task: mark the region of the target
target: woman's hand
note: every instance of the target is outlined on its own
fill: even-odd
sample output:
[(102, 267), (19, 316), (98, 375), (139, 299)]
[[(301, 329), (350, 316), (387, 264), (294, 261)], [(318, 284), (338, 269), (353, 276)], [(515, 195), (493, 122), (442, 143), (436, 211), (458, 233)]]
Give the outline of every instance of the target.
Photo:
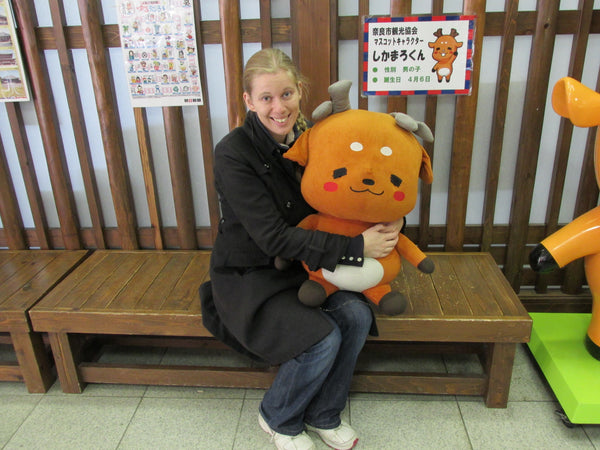
[(399, 221), (388, 223), (383, 223), (377, 224), (369, 228), (362, 233), (364, 244), (364, 249), (363, 253), (364, 257), (380, 258), (387, 256), (394, 248), (398, 240), (398, 235), (402, 225), (403, 219)]

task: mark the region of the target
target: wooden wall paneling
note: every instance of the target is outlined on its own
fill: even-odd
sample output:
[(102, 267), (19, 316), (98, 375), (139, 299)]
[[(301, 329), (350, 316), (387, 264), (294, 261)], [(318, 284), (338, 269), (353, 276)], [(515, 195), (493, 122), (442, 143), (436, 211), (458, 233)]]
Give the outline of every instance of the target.
[[(430, 242), (430, 213), (432, 186), (431, 184), (421, 183), (419, 218), (419, 225), (418, 244), (421, 249), (426, 250)], [(435, 133), (437, 111), (438, 97), (433, 95), (427, 95), (425, 102), (425, 116), (424, 121), (430, 128)], [(443, 15), (443, 0), (432, 0), (432, 15)], [(423, 142), (423, 145), (430, 158), (433, 166), (434, 158), (434, 143)]]
[(198, 1), (195, 10), (195, 20), (198, 51), (199, 69), (202, 86), (203, 105), (197, 107), (201, 137), (204, 169), (204, 176), (206, 185), (210, 227), (208, 239), (204, 240), (201, 235), (198, 238), (198, 242), (201, 247), (212, 247), (218, 232), (218, 226), (220, 218), (220, 207), (214, 181), (214, 175), (213, 170), (214, 166), (213, 145), (212, 131), (207, 84), (206, 64), (205, 59), (201, 17), (200, 4)]
[(68, 249), (80, 249), (79, 224), (76, 208), (57, 115), (47, 69), (42, 51), (37, 44), (35, 30), (37, 26), (37, 19), (34, 6), (31, 0), (23, 0), (13, 4), (16, 18), (21, 36), (24, 57), (28, 64), (32, 94), (47, 163), (49, 175), (60, 224), (64, 247)]
[(197, 249), (197, 242), (195, 230), (195, 219), (191, 183), (189, 163), (184, 131), (183, 112), (181, 107), (164, 107), (163, 114), (170, 171), (179, 240), (179, 249)]
[(162, 224), (157, 186), (150, 139), (146, 113), (145, 108), (133, 108), (141, 162), (150, 221), (153, 237), (153, 248), (158, 249), (163, 249), (164, 247), (162, 232)]
[(227, 105), (230, 130), (242, 124), (244, 119), (246, 110), (242, 95), (243, 91), (242, 77), (243, 69), (243, 59), (241, 29), (240, 8), (239, 0), (219, 0), (222, 51), (223, 57), (226, 87)]
[[(396, 17), (407, 16), (411, 15), (412, 9), (412, 0), (390, 0), (390, 17)], [(387, 113), (396, 112), (407, 113), (407, 96), (396, 96), (388, 96), (387, 101)]]
[[(559, 227), (558, 222), (562, 201), (573, 131), (573, 126), (570, 120), (561, 117), (552, 176), (551, 175), (550, 195), (546, 212), (546, 234), (549, 235), (555, 232)], [(589, 38), (593, 8), (593, 0), (579, 0), (579, 23), (574, 33), (568, 75), (578, 80), (582, 80), (583, 66)], [(536, 292), (543, 293), (547, 291), (547, 274), (539, 274), (536, 283)]]
[(271, 0), (260, 0), (260, 20), (261, 26), (260, 30), (261, 36), (261, 48), (269, 48), (273, 46), (272, 31), (271, 8)]
[(518, 2), (511, 0), (505, 0), (505, 8), (504, 31), (501, 44), (499, 65), (497, 75), (495, 96), (493, 108), (493, 117), (489, 151), (482, 223), (481, 251), (489, 251), (492, 243), (498, 186), (501, 161), (504, 138), (504, 131), (508, 101), (516, 27), (518, 12)]
[(357, 32), (358, 44), (358, 71), (359, 75), (358, 80), (359, 85), (358, 88), (358, 108), (366, 110), (368, 109), (368, 97), (363, 95), (362, 94), (363, 73), (364, 67), (364, 24), (363, 17), (368, 16), (369, 14), (369, 0), (359, 0), (358, 11), (358, 28)]
[(19, 250), (27, 248), (22, 218), (18, 204), (11, 174), (8, 165), (2, 141), (0, 139), (0, 182), (3, 187), (0, 190), (0, 215), (8, 246), (12, 250)]
[(101, 6), (96, 2), (89, 2), (85, 0), (78, 0), (83, 33), (90, 69), (104, 149), (113, 202), (121, 240), (121, 248), (129, 250), (139, 248), (136, 232), (137, 225), (135, 215), (133, 198), (129, 179), (123, 139), (118, 110), (112, 87), (112, 71), (103, 39), (101, 21), (102, 17)]
[(538, 12), (536, 26), (532, 44), (525, 97), (523, 118), (521, 126), (510, 216), (510, 229), (506, 262), (504, 266), (505, 275), (515, 291), (519, 291), (521, 275), (526, 256), (526, 239), (532, 201), (542, 128), (549, 82), (549, 73), (554, 47), (559, 4), (559, 0), (549, 0), (542, 2), (538, 2)]
[(19, 162), (20, 168), (24, 183), (32, 216), (34, 221), (36, 242), (35, 243), (30, 240), (30, 246), (36, 246), (42, 249), (47, 249), (51, 248), (50, 241), (48, 234), (48, 226), (44, 207), (38, 183), (34, 165), (22, 115), (20, 104), (11, 102), (7, 102), (5, 105)]
[(485, 32), (486, 0), (464, 0), (464, 15), (476, 15), (476, 22), (474, 35), (473, 68), (471, 75), (471, 94), (458, 96), (456, 100), (456, 106), (448, 193), (446, 251), (462, 251), (463, 249), (470, 175), (478, 96), (478, 90), (481, 56), (483, 48), (483, 37)]
[(93, 233), (95, 241), (94, 246), (100, 249), (106, 248), (103, 232), (104, 224), (102, 209), (93, 166), (87, 133), (85, 126), (80, 94), (75, 75), (75, 70), (71, 53), (67, 45), (65, 31), (66, 23), (63, 0), (50, 0), (50, 9), (52, 18), (55, 41), (60, 62), (66, 97), (71, 117), (72, 126), (79, 159), (79, 163), (85, 188), (86, 198), (91, 220)]
[(302, 74), (307, 77), (310, 83), (310, 94), (306, 102), (302, 102), (305, 115), (310, 118), (314, 109), (322, 102), (329, 99), (328, 88), (336, 74), (332, 73), (332, 67), (337, 67), (337, 41), (332, 41), (330, 30), (337, 25), (331, 22), (331, 7), (338, 2), (334, 0), (290, 0), (290, 6), (292, 30), (292, 57)]

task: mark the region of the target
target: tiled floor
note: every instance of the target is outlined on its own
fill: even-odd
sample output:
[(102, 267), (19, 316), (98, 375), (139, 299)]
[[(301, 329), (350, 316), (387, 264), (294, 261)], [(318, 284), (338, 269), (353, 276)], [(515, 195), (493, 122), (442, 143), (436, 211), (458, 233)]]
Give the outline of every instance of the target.
[[(216, 449), (273, 449), (268, 437), (257, 425), (257, 410), (263, 392), (252, 390), (89, 385), (82, 394), (63, 394), (58, 383), (45, 395), (27, 394), (23, 383), (0, 383), (0, 445), (5, 449)], [(600, 449), (600, 425), (566, 427), (555, 412), (559, 406), (526, 347), (518, 347), (508, 407), (504, 409), (487, 409), (479, 397), (427, 396), (368, 394), (352, 394), (344, 415), (360, 434), (358, 449), (386, 450), (393, 449)], [(106, 360), (116, 359), (134, 362), (139, 359), (146, 362), (197, 363), (199, 359), (210, 360), (210, 364), (237, 364), (236, 357), (189, 350), (150, 350), (117, 349), (104, 355)], [(412, 356), (391, 361), (370, 360), (360, 363), (388, 367), (401, 365), (406, 370), (427, 367), (452, 372), (474, 364), (471, 359), (428, 356)], [(311, 434), (317, 443), (317, 449), (328, 448)], [(0, 358), (7, 354), (6, 346), (0, 346)]]

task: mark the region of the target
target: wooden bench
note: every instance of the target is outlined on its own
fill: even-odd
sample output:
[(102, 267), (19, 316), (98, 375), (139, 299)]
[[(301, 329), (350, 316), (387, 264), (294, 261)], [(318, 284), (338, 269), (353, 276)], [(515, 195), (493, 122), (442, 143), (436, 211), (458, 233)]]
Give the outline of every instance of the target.
[[(68, 277), (30, 311), (34, 331), (48, 333), (63, 391), (79, 394), (87, 383), (110, 383), (259, 388), (268, 388), (277, 368), (144, 365), (99, 363), (85, 358), (78, 341), (82, 336), (115, 337), (130, 335), (177, 344), (177, 339), (196, 338), (215, 341), (202, 325), (198, 288), (208, 277), (209, 251), (122, 251), (111, 250), (95, 252)], [(377, 318), (380, 336), (369, 340), (369, 346), (402, 346), (406, 344), (458, 349), (481, 355), (483, 371), (474, 374), (371, 372), (356, 372), (353, 391), (481, 395), (489, 407), (506, 407), (516, 344), (528, 342), (531, 329), (529, 316), (490, 255), (485, 253), (431, 253), (437, 268), (432, 275), (423, 275), (407, 263), (396, 280), (397, 288), (407, 293), (410, 303), (408, 311), (401, 316)]]
[(38, 250), (24, 250), (20, 251), (2, 250), (0, 254), (0, 326), (1, 342), (12, 345), (17, 358), (16, 362), (9, 360), (0, 362), (0, 381), (24, 381), (29, 392), (34, 393), (45, 393), (56, 378), (52, 370), (52, 360), (40, 334), (32, 331), (27, 311), (37, 302), (74, 268), (86, 255), (88, 251)]

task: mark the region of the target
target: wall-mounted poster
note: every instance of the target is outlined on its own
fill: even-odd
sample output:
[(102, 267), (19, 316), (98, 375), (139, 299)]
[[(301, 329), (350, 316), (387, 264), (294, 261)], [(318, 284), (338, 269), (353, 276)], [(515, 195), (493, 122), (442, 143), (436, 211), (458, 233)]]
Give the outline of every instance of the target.
[(475, 16), (417, 16), (413, 17), (382, 17), (376, 18), (364, 17), (363, 95), (470, 94), (471, 84), (473, 43)]
[(203, 104), (194, 18), (194, 9), (192, 0), (118, 0), (120, 37), (130, 95), (133, 107), (200, 105)]
[(16, 36), (14, 19), (10, 2), (9, 0), (0, 0), (0, 101), (6, 102), (19, 101), (29, 101), (30, 95), (22, 60), (19, 44)]

